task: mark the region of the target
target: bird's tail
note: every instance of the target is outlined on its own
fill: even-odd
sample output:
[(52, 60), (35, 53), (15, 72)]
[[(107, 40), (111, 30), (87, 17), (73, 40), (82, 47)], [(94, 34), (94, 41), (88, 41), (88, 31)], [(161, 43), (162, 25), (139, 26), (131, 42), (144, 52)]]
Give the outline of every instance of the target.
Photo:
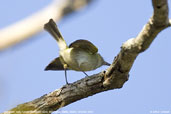
[(50, 19), (49, 22), (44, 25), (44, 29), (48, 31), (55, 39), (55, 41), (56, 39), (60, 50), (64, 50), (64, 49), (68, 48), (68, 47), (60, 32), (58, 29), (56, 23), (52, 20), (54, 19)]

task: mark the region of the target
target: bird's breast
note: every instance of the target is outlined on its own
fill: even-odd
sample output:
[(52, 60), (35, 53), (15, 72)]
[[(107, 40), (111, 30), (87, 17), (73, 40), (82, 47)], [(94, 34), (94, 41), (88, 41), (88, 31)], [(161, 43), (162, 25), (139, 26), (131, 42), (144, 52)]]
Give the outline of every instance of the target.
[(76, 50), (72, 48), (69, 48), (63, 51), (60, 51), (60, 54), (64, 61), (69, 67), (69, 69), (75, 70), (78, 71), (88, 71), (96, 69), (97, 64), (98, 60), (97, 56), (95, 55), (97, 54), (91, 54), (83, 50)]

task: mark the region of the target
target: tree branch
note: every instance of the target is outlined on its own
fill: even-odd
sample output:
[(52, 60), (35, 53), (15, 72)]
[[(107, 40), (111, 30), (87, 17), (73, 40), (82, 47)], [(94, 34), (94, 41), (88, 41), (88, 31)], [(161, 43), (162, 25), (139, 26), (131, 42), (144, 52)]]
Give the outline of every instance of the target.
[(40, 11), (22, 20), (0, 30), (0, 51), (4, 50), (5, 49), (23, 41), (24, 40), (31, 38), (31, 36), (41, 31), (43, 28), (44, 23), (45, 23), (51, 18), (52, 18), (58, 22), (59, 22), (61, 18), (62, 18), (66, 15), (71, 13), (77, 10), (91, 2), (93, 0), (62, 0), (60, 1), (54, 0), (52, 3)]
[[(119, 53), (115, 58), (112, 64), (107, 70), (89, 77), (84, 78), (69, 85), (66, 85), (61, 88), (41, 97), (32, 101), (19, 105), (15, 108), (10, 111), (22, 110), (24, 106), (24, 110), (36, 111), (54, 111), (60, 108), (72, 103), (76, 101), (93, 95), (97, 93), (113, 89), (121, 88), (126, 81), (128, 80), (129, 76), (129, 72), (138, 54), (144, 51), (150, 46), (152, 42), (158, 34), (161, 31), (170, 26), (168, 16), (168, 5), (167, 0), (152, 0), (154, 11), (154, 15), (150, 18), (148, 23), (143, 27), (142, 31), (138, 34), (136, 38), (134, 38), (130, 39), (123, 44)], [(51, 112), (46, 112), (49, 113)]]

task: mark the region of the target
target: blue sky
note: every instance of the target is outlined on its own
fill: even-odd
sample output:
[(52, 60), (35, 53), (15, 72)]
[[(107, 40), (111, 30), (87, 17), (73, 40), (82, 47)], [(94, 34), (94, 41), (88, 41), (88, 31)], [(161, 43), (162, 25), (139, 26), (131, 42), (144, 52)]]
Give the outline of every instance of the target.
[[(148, 50), (138, 56), (130, 72), (130, 79), (124, 84), (123, 88), (100, 93), (81, 100), (71, 104), (61, 109), (63, 111), (93, 111), (94, 114), (107, 114), (114, 113), (121, 114), (126, 113), (137, 114), (150, 114), (150, 111), (171, 111), (171, 103), (170, 99), (171, 93), (171, 79), (170, 70), (171, 60), (170, 62), (171, 55), (170, 51), (171, 47), (170, 43), (171, 41), (171, 28), (168, 28), (159, 34)], [(147, 23), (153, 12), (151, 0), (131, 0), (127, 1), (123, 0), (116, 1), (112, 0), (98, 0), (90, 6), (74, 14), (67, 17), (59, 22), (58, 25), (60, 30), (68, 44), (78, 39), (87, 39), (99, 47), (99, 51), (106, 61), (112, 63), (113, 59), (118, 53), (123, 42), (133, 37), (136, 37), (146, 22)], [(32, 39), (24, 42), (5, 51), (0, 53), (0, 112), (8, 110), (19, 104), (30, 101), (65, 85), (64, 72), (59, 71), (55, 72), (51, 71), (47, 72), (44, 71), (45, 66), (53, 59), (58, 56), (58, 47), (56, 41), (46, 32), (44, 31), (36, 35), (34, 35)], [(2, 0), (0, 6), (0, 12), (1, 16), (0, 21), (0, 28), (2, 28), (26, 17), (46, 6), (52, 1), (49, 0)], [(85, 77), (82, 72), (68, 71), (68, 79), (70, 83)], [(102, 67), (94, 71), (87, 72), (88, 75), (94, 74), (106, 69), (108, 67)], [(171, 1), (169, 1), (169, 7), (171, 7)]]

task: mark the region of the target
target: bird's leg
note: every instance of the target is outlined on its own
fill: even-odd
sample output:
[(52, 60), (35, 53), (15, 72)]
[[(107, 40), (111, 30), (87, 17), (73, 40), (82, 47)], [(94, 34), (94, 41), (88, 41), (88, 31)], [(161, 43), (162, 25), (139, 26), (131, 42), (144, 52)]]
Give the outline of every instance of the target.
[(86, 76), (87, 77), (88, 77), (87, 73), (86, 73), (82, 70), (79, 68), (79, 70), (83, 72)]
[(67, 66), (68, 68), (67, 64), (64, 64), (65, 76), (66, 84), (68, 85), (69, 84), (67, 78)]
[(82, 72), (87, 76), (89, 75), (83, 71)]

